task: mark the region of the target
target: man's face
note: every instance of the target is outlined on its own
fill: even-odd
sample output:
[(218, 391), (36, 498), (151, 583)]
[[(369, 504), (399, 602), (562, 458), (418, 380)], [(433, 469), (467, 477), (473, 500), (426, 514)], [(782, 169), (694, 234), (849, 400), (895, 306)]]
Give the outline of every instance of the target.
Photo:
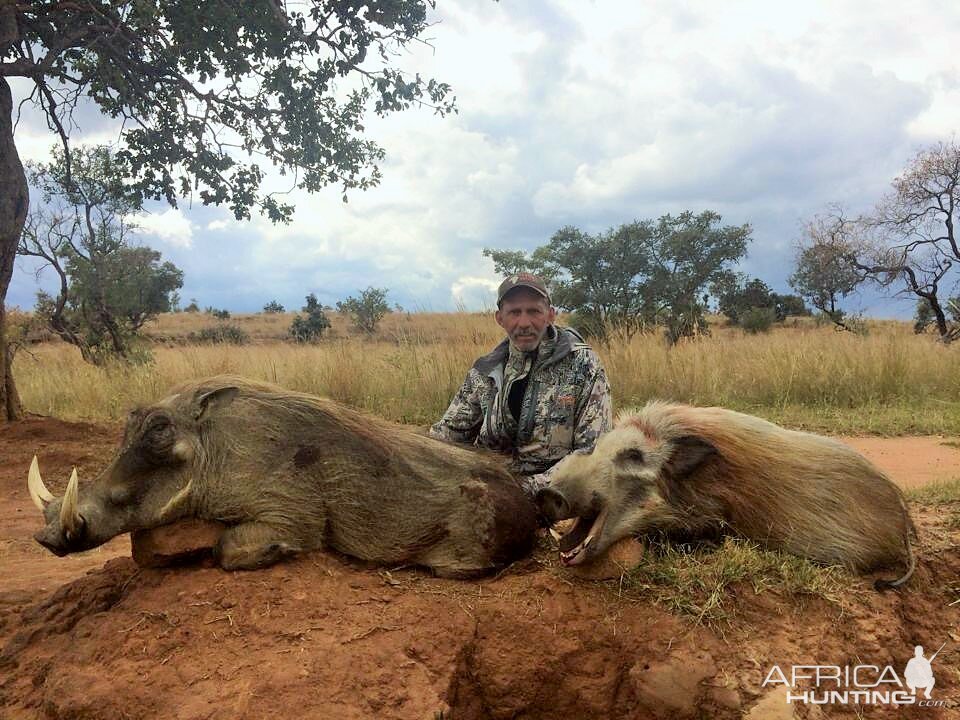
[(518, 288), (505, 295), (495, 316), (497, 323), (505, 330), (510, 341), (521, 351), (530, 352), (537, 348), (548, 328), (555, 320), (556, 310), (548, 304), (547, 300), (534, 291), (524, 288)]

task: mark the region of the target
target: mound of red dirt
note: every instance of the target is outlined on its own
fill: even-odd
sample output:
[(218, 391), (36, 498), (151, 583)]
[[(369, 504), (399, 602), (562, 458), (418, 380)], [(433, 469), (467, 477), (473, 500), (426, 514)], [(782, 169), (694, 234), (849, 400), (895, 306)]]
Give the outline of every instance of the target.
[[(936, 709), (879, 705), (859, 709), (869, 718), (956, 718), (960, 704), (960, 553), (952, 510), (916, 507), (915, 513), (922, 539), (918, 572), (906, 590), (880, 594), (859, 578), (834, 603), (819, 597), (785, 597), (743, 582), (728, 599), (733, 623), (712, 630), (653, 604), (621, 596), (617, 582), (596, 583), (571, 579), (541, 555), (494, 578), (470, 582), (436, 579), (419, 570), (373, 568), (327, 553), (312, 553), (261, 571), (230, 573), (208, 566), (142, 570), (131, 561), (125, 539), (80, 565), (12, 545), (0, 559), (4, 572), (26, 576), (0, 588), (0, 717), (84, 720), (126, 718), (234, 719), (239, 718), (717, 718), (860, 717), (854, 705), (787, 705), (782, 685), (762, 686), (772, 666), (890, 664), (900, 674), (918, 644), (930, 654), (947, 642), (934, 664)], [(19, 466), (15, 486), (8, 463), (0, 471), (5, 539), (14, 525), (21, 541), (38, 525)], [(117, 437), (112, 429), (91, 428), (57, 447), (71, 465), (82, 452), (99, 461)], [(51, 490), (70, 469), (48, 461)], [(58, 567), (82, 577), (48, 588)]]

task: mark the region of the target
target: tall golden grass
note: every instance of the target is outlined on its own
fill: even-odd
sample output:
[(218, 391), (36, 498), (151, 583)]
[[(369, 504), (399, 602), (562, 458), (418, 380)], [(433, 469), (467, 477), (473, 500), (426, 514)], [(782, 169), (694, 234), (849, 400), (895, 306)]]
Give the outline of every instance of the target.
[[(617, 408), (641, 404), (652, 398), (722, 406), (757, 414), (792, 427), (839, 433), (960, 433), (960, 347), (945, 347), (929, 337), (914, 335), (906, 323), (873, 323), (869, 335), (857, 336), (801, 322), (763, 335), (748, 335), (737, 329), (717, 328), (712, 336), (668, 347), (660, 335), (641, 335), (595, 346), (606, 366)], [(307, 347), (281, 341), (291, 316), (245, 316), (230, 321), (256, 328), (254, 344), (239, 346), (179, 344), (195, 322), (197, 328), (216, 322), (207, 316), (179, 314), (162, 318), (150, 331), (157, 339), (152, 365), (98, 368), (83, 363), (74, 347), (48, 342), (18, 356), (13, 370), (27, 411), (69, 419), (118, 420), (132, 407), (161, 398), (172, 385), (201, 376), (227, 372), (272, 381), (292, 389), (323, 395), (396, 421), (423, 425), (435, 421), (443, 412), (473, 361), (500, 341), (502, 334), (489, 314), (394, 314), (385, 320), (377, 336), (371, 339), (352, 334), (341, 317), (334, 320), (335, 336)]]

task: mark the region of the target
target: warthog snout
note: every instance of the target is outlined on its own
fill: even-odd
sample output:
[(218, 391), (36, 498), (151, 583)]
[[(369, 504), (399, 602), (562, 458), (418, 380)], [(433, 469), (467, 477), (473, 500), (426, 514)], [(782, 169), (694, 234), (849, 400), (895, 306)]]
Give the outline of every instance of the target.
[(76, 469), (73, 470), (63, 497), (58, 499), (47, 489), (40, 474), (38, 461), (35, 455), (32, 461), (28, 475), (28, 489), (32, 500), (44, 515), (47, 525), (33, 536), (37, 542), (59, 556), (85, 549), (84, 539), (87, 522), (79, 510), (79, 483)]
[(60, 528), (56, 523), (52, 523), (34, 534), (34, 539), (41, 545), (56, 555), (61, 557), (75, 551)]

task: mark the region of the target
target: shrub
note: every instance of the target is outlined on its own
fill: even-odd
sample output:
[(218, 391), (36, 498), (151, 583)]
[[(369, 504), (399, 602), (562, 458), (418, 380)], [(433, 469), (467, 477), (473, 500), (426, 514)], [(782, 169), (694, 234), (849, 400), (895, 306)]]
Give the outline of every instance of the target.
[(345, 300), (336, 304), (338, 311), (348, 314), (357, 329), (368, 334), (373, 334), (381, 319), (391, 310), (386, 300), (387, 289), (369, 287), (361, 292), (360, 298), (349, 297)]
[(768, 332), (777, 319), (775, 309), (768, 307), (753, 307), (742, 313), (740, 317), (740, 324), (746, 332), (753, 334)]
[(249, 343), (249, 335), (243, 329), (236, 325), (230, 324), (223, 324), (202, 329), (199, 333), (190, 333), (190, 339), (197, 342), (220, 344), (230, 344), (241, 345)]
[(215, 318), (223, 320), (230, 318), (230, 314), (228, 310), (224, 309), (217, 310), (212, 308), (211, 313)]
[(711, 335), (704, 311), (704, 306), (694, 302), (679, 306), (668, 312), (664, 318), (664, 335), (669, 345), (673, 346), (685, 338), (698, 338)]
[(272, 300), (263, 306), (263, 312), (269, 314), (279, 314), (285, 312), (284, 306), (275, 300)]
[(306, 316), (296, 315), (288, 331), (296, 342), (311, 342), (321, 339), (324, 331), (330, 327), (330, 322), (314, 293), (310, 293), (306, 298), (306, 304), (302, 309)]

